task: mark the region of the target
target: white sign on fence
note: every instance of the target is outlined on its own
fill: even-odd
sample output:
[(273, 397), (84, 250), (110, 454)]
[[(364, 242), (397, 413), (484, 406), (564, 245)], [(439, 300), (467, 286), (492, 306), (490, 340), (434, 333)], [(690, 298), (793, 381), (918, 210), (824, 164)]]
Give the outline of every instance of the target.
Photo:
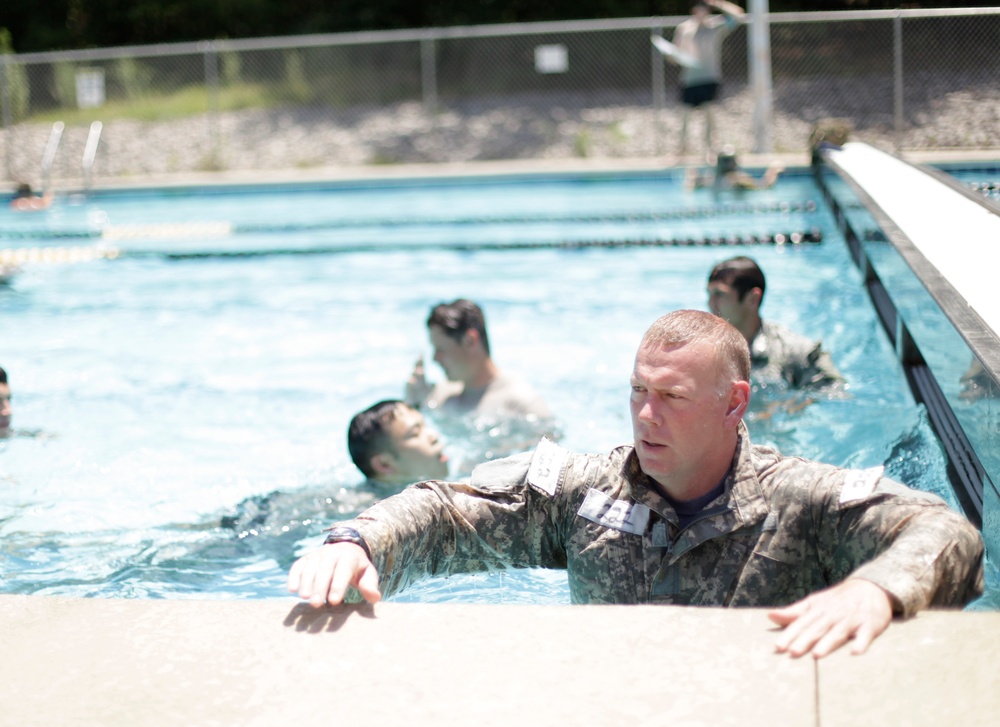
[(82, 109), (101, 107), (105, 101), (105, 75), (103, 69), (89, 69), (76, 72), (76, 95), (78, 107)]
[(561, 73), (565, 73), (568, 69), (568, 51), (566, 46), (561, 44), (556, 44), (552, 45), (541, 45), (535, 47), (535, 66), (536, 72), (544, 74)]

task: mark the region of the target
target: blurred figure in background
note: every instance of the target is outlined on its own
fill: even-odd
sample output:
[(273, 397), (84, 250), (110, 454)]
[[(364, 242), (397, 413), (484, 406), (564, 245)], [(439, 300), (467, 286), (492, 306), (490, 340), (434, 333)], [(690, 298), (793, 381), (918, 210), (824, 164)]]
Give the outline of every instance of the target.
[(17, 185), (14, 196), (10, 203), (11, 208), (16, 211), (37, 211), (47, 209), (51, 204), (54, 197), (54, 193), (51, 189), (47, 190), (40, 196), (35, 194), (29, 183), (21, 183)]

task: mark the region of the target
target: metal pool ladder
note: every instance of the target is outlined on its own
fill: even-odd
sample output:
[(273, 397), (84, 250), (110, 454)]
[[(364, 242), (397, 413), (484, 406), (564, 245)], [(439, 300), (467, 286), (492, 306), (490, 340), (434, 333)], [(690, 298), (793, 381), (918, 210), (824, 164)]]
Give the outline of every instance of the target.
[(42, 191), (45, 192), (49, 189), (51, 170), (61, 139), (64, 128), (64, 122), (58, 121), (53, 124), (43, 155), (42, 162)]
[(94, 121), (91, 125), (85, 148), (82, 162), (85, 185), (85, 192), (90, 190), (92, 179), (92, 168), (95, 160), (103, 126), (100, 121)]

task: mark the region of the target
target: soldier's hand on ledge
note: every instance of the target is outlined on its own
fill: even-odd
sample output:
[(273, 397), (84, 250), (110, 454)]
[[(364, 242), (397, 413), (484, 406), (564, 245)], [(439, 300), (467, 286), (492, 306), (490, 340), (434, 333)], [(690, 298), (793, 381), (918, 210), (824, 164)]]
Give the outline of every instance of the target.
[(810, 653), (817, 659), (828, 655), (849, 641), (853, 641), (852, 654), (863, 654), (868, 647), (891, 623), (893, 611), (892, 602), (888, 593), (870, 581), (849, 578), (837, 585), (815, 593), (787, 607), (771, 611), (767, 616), (784, 629), (776, 643), (776, 651), (797, 657)]
[(336, 605), (342, 603), (349, 586), (354, 586), (369, 603), (377, 603), (381, 598), (378, 583), (378, 573), (360, 546), (353, 543), (342, 542), (325, 545), (297, 560), (290, 569), (287, 585), (288, 589), (317, 608), (325, 604)]

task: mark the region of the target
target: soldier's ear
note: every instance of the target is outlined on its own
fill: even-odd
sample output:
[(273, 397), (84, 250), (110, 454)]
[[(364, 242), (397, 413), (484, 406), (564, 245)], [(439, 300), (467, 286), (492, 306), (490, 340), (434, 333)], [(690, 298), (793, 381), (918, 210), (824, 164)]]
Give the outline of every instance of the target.
[(464, 334), (462, 338), (462, 346), (469, 349), (473, 348), (480, 343), (480, 336), (478, 331), (473, 328), (469, 328)]
[(745, 381), (738, 381), (733, 383), (730, 390), (727, 410), (726, 414), (727, 424), (735, 427), (741, 421), (747, 410), (750, 398), (750, 384)]
[(371, 460), (372, 470), (381, 476), (395, 474), (397, 470), (397, 465), (394, 456), (386, 451), (373, 456)]

